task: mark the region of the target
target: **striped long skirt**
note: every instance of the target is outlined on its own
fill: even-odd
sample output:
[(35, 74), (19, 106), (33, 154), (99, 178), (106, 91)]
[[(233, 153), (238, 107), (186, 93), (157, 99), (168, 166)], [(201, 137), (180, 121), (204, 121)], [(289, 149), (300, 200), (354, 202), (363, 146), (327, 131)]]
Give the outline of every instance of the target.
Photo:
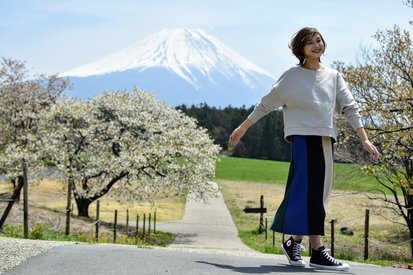
[(324, 235), (324, 225), (326, 213), (326, 208), (331, 191), (333, 172), (333, 143), (331, 137), (313, 136), (296, 136), (292, 136), (292, 156), (288, 178), (284, 198), (279, 208), (276, 213), (271, 229), (281, 233), (295, 235)]

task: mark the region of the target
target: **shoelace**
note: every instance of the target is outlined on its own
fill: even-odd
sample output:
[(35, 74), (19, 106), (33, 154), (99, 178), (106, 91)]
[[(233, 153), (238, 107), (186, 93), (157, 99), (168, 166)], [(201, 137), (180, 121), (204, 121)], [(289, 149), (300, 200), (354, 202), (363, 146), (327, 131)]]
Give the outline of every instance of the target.
[(340, 265), (341, 263), (330, 255), (329, 255), (328, 251), (330, 251), (330, 249), (326, 248), (320, 252), (324, 253), (323, 254), (323, 255), (328, 261), (333, 263), (337, 265)]
[(301, 256), (300, 251), (304, 251), (306, 250), (304, 246), (300, 243), (294, 242), (293, 247), (293, 257), (301, 260), (302, 259)]

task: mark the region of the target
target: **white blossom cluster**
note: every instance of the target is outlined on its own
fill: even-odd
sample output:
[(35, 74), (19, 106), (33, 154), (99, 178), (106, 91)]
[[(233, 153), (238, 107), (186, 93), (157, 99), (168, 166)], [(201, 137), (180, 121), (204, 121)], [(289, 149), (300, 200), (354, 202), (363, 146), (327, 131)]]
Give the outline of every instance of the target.
[(28, 72), (25, 67), (25, 62), (2, 58), (0, 70), (0, 171), (8, 176), (11, 181), (22, 175), (22, 160), (24, 159), (30, 164), (33, 175), (40, 168), (41, 160), (44, 156), (39, 148), (41, 138), (44, 134), (39, 127), (39, 121), (43, 119), (44, 112), (55, 102), (62, 92), (68, 85), (67, 81), (53, 76), (48, 77), (41, 75), (34, 79), (28, 80)]
[(205, 199), (216, 193), (213, 185), (209, 182), (215, 171), (215, 163), (220, 150), (219, 146), (213, 144), (205, 129), (199, 128), (194, 120), (164, 103), (157, 101), (153, 95), (136, 89), (132, 92), (106, 92), (87, 102), (79, 99), (66, 99), (55, 103), (45, 115), (44, 127), (50, 129), (42, 138), (46, 154), (55, 161), (59, 170), (63, 171), (68, 180), (72, 179), (74, 183), (73, 189), (76, 200), (95, 200), (108, 192), (118, 200), (123, 202), (154, 199), (158, 194), (169, 195), (193, 193), (199, 198)]

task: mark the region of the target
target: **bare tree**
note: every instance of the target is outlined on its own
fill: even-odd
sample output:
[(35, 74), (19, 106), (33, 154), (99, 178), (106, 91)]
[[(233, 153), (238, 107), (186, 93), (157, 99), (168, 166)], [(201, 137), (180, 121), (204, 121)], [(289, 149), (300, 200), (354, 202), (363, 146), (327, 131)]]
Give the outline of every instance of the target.
[[(379, 44), (379, 48), (372, 50), (364, 50), (360, 63), (356, 65), (346, 65), (342, 63), (336, 63), (336, 67), (344, 74), (346, 79), (355, 95), (357, 100), (366, 119), (365, 124), (373, 139), (383, 153), (379, 163), (370, 163), (365, 168), (368, 173), (376, 178), (377, 182), (387, 191), (373, 198), (382, 200), (386, 203), (385, 207), (403, 218), (413, 240), (413, 96), (413, 51), (412, 34), (406, 30), (402, 30), (396, 25), (393, 29), (377, 31), (374, 37)], [(351, 151), (352, 138), (347, 136), (342, 141)], [(411, 251), (413, 259), (413, 241), (411, 241)], [(361, 155), (351, 154), (353, 158)], [(409, 0), (409, 6), (413, 3)]]

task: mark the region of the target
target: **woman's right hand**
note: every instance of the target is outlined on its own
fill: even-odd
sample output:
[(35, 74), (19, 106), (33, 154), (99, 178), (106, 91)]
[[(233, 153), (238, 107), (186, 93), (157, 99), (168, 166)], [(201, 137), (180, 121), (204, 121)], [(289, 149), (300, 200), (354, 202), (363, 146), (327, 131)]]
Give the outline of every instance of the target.
[(240, 126), (234, 130), (229, 138), (229, 143), (234, 146), (238, 144), (240, 140), (244, 135), (246, 133), (246, 129)]

